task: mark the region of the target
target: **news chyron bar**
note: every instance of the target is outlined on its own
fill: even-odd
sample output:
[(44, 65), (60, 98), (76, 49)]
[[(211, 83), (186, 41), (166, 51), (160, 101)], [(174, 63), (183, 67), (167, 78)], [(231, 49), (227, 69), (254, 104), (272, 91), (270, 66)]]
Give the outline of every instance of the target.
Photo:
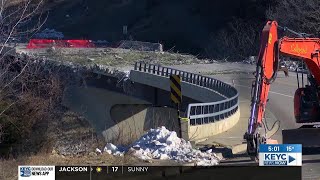
[(257, 166), (229, 166), (219, 165), (217, 166), (204, 167), (186, 166), (179, 167), (149, 166), (19, 166), (19, 180), (95, 180), (118, 179), (180, 179), (191, 178), (232, 180), (237, 179), (263, 180), (264, 179), (272, 180), (280, 179), (301, 180), (301, 167), (297, 166), (290, 167), (290, 166), (283, 167)]
[(272, 145), (265, 144), (260, 145), (259, 158), (259, 164), (249, 159), (241, 158), (230, 161), (226, 163), (222, 162), (218, 165), (214, 166), (141, 166), (18, 166), (18, 174), (19, 180), (94, 180), (121, 179), (183, 179), (187, 178), (202, 179), (218, 179), (229, 180), (239, 179), (262, 180), (284, 180), (288, 179), (293, 180), (302, 180), (302, 174), (301, 170), (302, 162), (302, 146), (299, 144), (284, 144)]
[(19, 166), (19, 180), (90, 180), (125, 179), (186, 179), (194, 178), (195, 179), (217, 179), (230, 180), (239, 179), (262, 180), (284, 180), (288, 179), (293, 180), (301, 180), (301, 167), (297, 166), (274, 167), (266, 166), (233, 166), (220, 165), (216, 166), (205, 167), (185, 166), (180, 167), (148, 166)]

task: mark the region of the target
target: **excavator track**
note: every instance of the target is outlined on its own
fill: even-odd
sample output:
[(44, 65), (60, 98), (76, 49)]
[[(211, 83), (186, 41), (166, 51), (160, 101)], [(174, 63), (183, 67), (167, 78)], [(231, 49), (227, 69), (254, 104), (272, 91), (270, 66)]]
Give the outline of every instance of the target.
[(302, 144), (303, 147), (308, 148), (315, 148), (320, 147), (320, 127), (314, 127), (314, 125), (304, 125), (297, 129), (290, 129), (282, 130), (282, 135), (283, 143), (286, 144)]

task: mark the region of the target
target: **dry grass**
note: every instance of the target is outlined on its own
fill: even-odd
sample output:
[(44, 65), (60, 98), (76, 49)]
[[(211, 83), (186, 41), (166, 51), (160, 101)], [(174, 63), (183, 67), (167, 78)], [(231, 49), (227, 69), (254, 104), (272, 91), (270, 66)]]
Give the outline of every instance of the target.
[[(191, 63), (201, 63), (201, 61), (194, 56), (190, 55), (186, 55), (175, 53), (163, 52), (141, 51), (131, 50), (127, 49), (107, 48), (92, 48), (88, 49), (84, 48), (80, 49), (58, 48), (52, 49), (41, 49), (33, 50), (26, 53), (31, 53), (35, 55), (39, 55), (47, 57), (52, 60), (65, 62), (69, 62), (81, 65), (100, 65), (116, 67), (132, 66), (135, 62), (142, 61), (150, 63), (166, 65), (193, 64)], [(20, 51), (26, 52), (26, 49), (20, 49)]]

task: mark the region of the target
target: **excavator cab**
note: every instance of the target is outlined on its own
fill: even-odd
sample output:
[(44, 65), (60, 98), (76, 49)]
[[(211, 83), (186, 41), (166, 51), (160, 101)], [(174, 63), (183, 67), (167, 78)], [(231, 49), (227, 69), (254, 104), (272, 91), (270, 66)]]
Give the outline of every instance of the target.
[[(317, 87), (316, 82), (313, 76), (307, 70), (302, 72), (297, 72), (297, 76), (298, 88), (294, 95), (294, 110), (295, 122), (302, 125), (302, 126), (296, 129), (290, 129), (282, 130), (282, 138), (283, 144), (302, 144), (304, 148), (316, 148), (320, 147), (320, 114), (319, 87)], [(307, 81), (305, 86), (304, 84), (305, 79), (304, 77), (305, 74), (307, 74)], [(301, 78), (299, 78), (299, 73), (300, 75)]]
[(316, 96), (309, 85), (304, 88), (300, 88), (296, 90), (294, 97), (294, 112), (296, 123), (307, 123), (318, 122), (320, 119), (320, 114), (317, 110), (319, 109), (319, 105), (317, 100), (315, 98)]
[[(296, 71), (298, 88), (295, 93), (294, 96), (294, 114), (296, 123), (315, 123), (320, 122), (320, 108), (319, 99), (318, 95), (319, 91), (316, 84), (314, 77), (310, 74), (305, 65), (303, 63), (302, 69), (297, 69)], [(300, 86), (301, 83), (301, 88)]]

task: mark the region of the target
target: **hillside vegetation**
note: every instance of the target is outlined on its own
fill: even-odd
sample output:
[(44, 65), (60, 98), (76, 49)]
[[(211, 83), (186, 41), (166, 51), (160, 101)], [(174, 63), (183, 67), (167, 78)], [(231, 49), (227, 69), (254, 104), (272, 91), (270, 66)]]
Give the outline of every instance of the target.
[[(215, 59), (242, 60), (247, 57), (258, 53), (260, 33), (264, 25), (268, 19), (276, 19), (282, 26), (286, 26), (297, 31), (311, 33), (316, 35), (320, 34), (319, 27), (320, 15), (319, 17), (320, 1), (316, 0), (285, 0), (281, 1), (271, 0), (229, 0), (221, 1), (199, 0), (99, 0), (47, 0), (47, 9), (49, 12), (49, 17), (44, 27), (53, 28), (64, 33), (67, 38), (72, 38), (103, 39), (109, 41), (118, 41), (124, 38), (130, 38), (134, 40), (157, 42), (163, 43), (166, 50), (170, 49), (176, 51), (198, 55)], [(122, 29), (124, 25), (128, 26), (128, 37), (123, 36)]]

